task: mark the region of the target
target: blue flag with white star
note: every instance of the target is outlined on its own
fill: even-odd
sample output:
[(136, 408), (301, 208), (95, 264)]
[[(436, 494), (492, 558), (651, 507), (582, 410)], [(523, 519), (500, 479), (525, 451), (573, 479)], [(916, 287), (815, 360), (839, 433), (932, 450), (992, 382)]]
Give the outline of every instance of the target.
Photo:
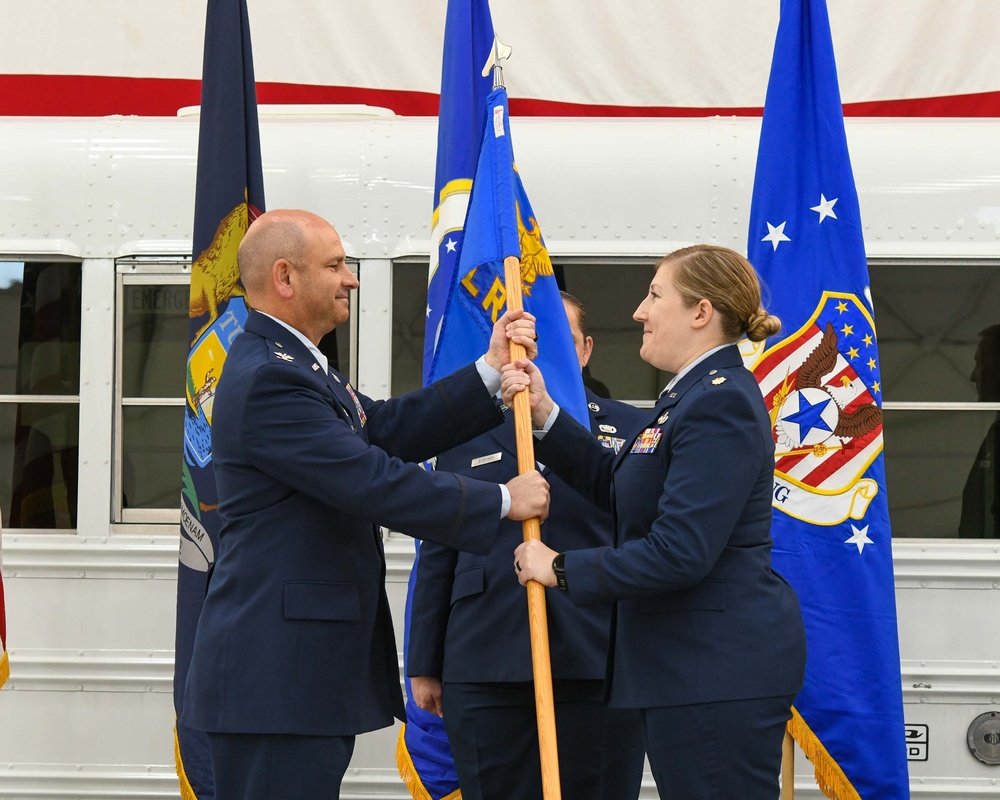
[[(485, 116), (486, 99), (492, 89), (492, 77), (481, 76), (494, 44), (494, 30), (487, 0), (449, 0), (446, 14), (438, 127), (437, 153), (423, 365), (423, 384), (433, 382), (430, 373), (447, 302), (453, 285), (464, 238), (465, 219), (477, 166)], [(442, 719), (413, 703), (410, 679), (404, 676), (407, 697), (406, 720), (397, 742), (396, 760), (399, 771), (412, 796), (421, 800), (455, 800), (461, 796), (449, 742)], [(404, 619), (404, 662), (408, 651), (412, 593), (419, 569), (419, 540), (409, 582)]]
[(796, 588), (800, 598), (808, 638), (807, 679), (793, 709), (792, 734), (814, 765), (819, 786), (831, 798), (909, 798), (891, 545), (882, 448), (882, 380), (858, 199), (849, 158), (828, 15), (824, 0), (783, 0), (764, 112), (750, 215), (748, 254), (770, 291), (769, 311), (782, 319), (782, 331), (765, 344), (744, 347), (747, 364), (755, 373), (769, 408), (776, 444), (773, 566)]
[(486, 98), (492, 90), (492, 76), (483, 77), (481, 73), (494, 45), (494, 30), (487, 0), (449, 0), (446, 17), (438, 128), (437, 154), (426, 326), (423, 365), (424, 385), (430, 383), (429, 375), (448, 296), (452, 287), (464, 236), (465, 221), (471, 189), (477, 166), (485, 116)]

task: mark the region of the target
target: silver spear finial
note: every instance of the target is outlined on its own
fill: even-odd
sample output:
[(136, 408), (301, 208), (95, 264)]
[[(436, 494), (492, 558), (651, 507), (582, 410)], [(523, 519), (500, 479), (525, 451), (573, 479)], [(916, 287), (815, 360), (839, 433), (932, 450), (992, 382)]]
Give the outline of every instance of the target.
[(502, 74), (502, 66), (501, 62), (509, 58), (512, 51), (511, 47), (504, 44), (495, 35), (494, 40), (494, 45), (492, 49), (488, 60), (481, 73), (483, 77), (488, 77), (491, 69), (493, 70), (494, 85), (494, 89), (504, 86)]

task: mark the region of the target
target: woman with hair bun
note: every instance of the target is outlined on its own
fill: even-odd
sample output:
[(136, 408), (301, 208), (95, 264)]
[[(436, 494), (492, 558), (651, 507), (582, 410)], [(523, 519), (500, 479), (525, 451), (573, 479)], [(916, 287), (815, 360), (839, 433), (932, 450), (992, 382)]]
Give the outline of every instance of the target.
[(804, 681), (805, 636), (797, 595), (770, 565), (774, 446), (770, 419), (755, 378), (743, 365), (737, 343), (743, 336), (758, 342), (778, 332), (781, 322), (762, 307), (759, 278), (746, 258), (724, 247), (698, 245), (673, 252), (660, 261), (648, 293), (632, 316), (643, 325), (641, 358), (659, 369), (676, 373), (641, 426), (632, 432), (617, 456), (605, 450), (548, 396), (539, 369), (526, 360), (504, 368), (503, 397), (509, 404), (517, 391), (528, 387), (538, 443), (537, 457), (597, 506), (613, 512), (616, 546), (556, 553), (538, 540), (521, 544), (514, 553), (514, 568), (522, 585), (532, 580), (568, 593), (575, 604), (618, 601), (609, 654), (607, 691), (611, 706), (640, 709), (647, 754), (661, 798), (771, 800), (777, 796), (782, 737), (793, 701)]

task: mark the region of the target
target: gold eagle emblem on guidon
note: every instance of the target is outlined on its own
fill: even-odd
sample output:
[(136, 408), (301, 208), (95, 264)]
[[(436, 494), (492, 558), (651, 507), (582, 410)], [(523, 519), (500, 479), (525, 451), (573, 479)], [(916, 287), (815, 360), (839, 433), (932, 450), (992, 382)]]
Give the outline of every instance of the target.
[(548, 252), (542, 240), (540, 229), (534, 217), (529, 217), (526, 226), (522, 218), (520, 205), (516, 204), (519, 238), (521, 250), (520, 269), (522, 290), (525, 295), (530, 296), (533, 285), (538, 276), (553, 276), (554, 272)]

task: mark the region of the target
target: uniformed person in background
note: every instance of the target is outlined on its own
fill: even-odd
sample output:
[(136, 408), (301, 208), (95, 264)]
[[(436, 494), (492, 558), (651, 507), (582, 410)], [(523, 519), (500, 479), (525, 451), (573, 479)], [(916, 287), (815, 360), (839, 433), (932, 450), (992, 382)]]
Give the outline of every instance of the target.
[[(465, 553), (426, 541), (421, 546), (412, 598), (407, 669), (417, 706), (443, 716), (464, 800), (542, 800), (542, 789), (526, 594), (510, 573), (510, 552), (523, 538), (521, 523), (505, 522), (488, 556)], [(609, 709), (602, 696), (612, 605), (610, 601), (577, 608), (566, 594), (549, 596), (547, 606), (562, 796), (576, 800), (635, 800), (640, 790), (644, 758), (638, 714), (633, 710)], [(607, 546), (613, 544), (611, 515), (594, 509), (545, 468), (541, 468), (551, 490), (551, 514), (541, 529), (543, 540), (557, 550)], [(437, 457), (437, 468), (481, 479), (504, 482), (518, 473), (512, 410), (507, 412), (506, 424)], [(628, 438), (644, 413), (629, 405), (599, 397), (587, 388), (591, 432), (611, 454)], [(562, 293), (581, 368), (589, 361), (594, 340), (586, 334), (584, 308), (574, 296)]]
[[(959, 533), (961, 538), (1000, 538), (1000, 517), (997, 512), (997, 503), (1000, 496), (1000, 472), (997, 468), (997, 458), (1000, 451), (1000, 430), (995, 416), (979, 448), (963, 489)], [(993, 403), (1000, 402), (1000, 325), (991, 325), (980, 332), (980, 339), (974, 357), (974, 367), (970, 377), (976, 388), (977, 398), (980, 402)]]

